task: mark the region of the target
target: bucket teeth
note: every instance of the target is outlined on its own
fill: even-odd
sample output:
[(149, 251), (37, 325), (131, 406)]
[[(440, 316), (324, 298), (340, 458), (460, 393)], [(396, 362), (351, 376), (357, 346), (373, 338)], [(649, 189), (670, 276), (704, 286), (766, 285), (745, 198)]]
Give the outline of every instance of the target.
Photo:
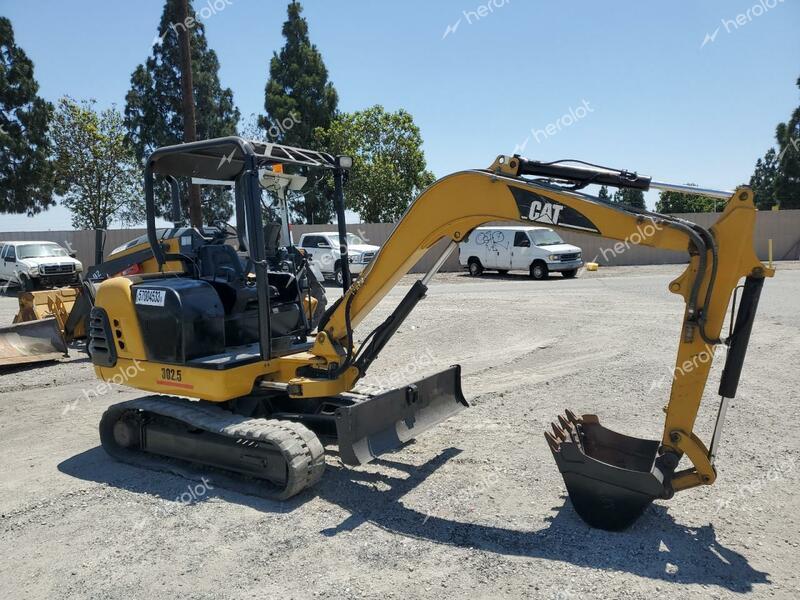
[(578, 427), (583, 421), (579, 419), (570, 411), (566, 409), (565, 413), (566, 417), (558, 414), (557, 421), (551, 422), (552, 433), (546, 431), (545, 434), (551, 449), (555, 452), (560, 452), (561, 443), (570, 442), (582, 448), (581, 435)]
[(558, 420), (562, 428), (568, 431), (572, 429), (572, 424), (563, 417), (563, 416), (559, 415)]
[(572, 411), (568, 409), (565, 409), (565, 413), (568, 420), (572, 423), (576, 425), (577, 425), (581, 422), (580, 421)]

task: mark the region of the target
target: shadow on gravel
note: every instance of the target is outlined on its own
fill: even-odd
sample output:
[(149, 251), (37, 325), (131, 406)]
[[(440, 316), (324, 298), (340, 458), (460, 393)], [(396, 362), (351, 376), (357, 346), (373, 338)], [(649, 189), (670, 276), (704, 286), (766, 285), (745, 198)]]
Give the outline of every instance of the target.
[[(50, 360), (36, 362), (26, 363), (18, 365), (8, 366), (0, 366), (0, 375), (8, 375), (27, 372), (49, 366), (60, 364), (67, 362), (72, 365), (86, 363), (90, 361), (89, 357), (85, 356), (84, 357), (67, 360), (67, 357)], [(70, 357), (74, 356), (74, 353), (81, 351), (82, 347), (76, 346), (70, 346), (69, 349), (72, 353)]]
[[(768, 574), (753, 569), (744, 556), (724, 546), (717, 540), (713, 524), (694, 529), (678, 524), (663, 506), (653, 505), (633, 527), (620, 534), (589, 528), (574, 511), (565, 495), (563, 505), (553, 508), (555, 515), (549, 518), (549, 525), (546, 529), (528, 531), (457, 521), (418, 511), (403, 504), (401, 498), (461, 451), (450, 448), (421, 467), (388, 460), (377, 460), (378, 464), (408, 473), (408, 477), (400, 478), (329, 466), (327, 475), (316, 491), (321, 497), (349, 511), (351, 516), (336, 527), (321, 532), (329, 537), (354, 529), (365, 522), (370, 522), (388, 531), (438, 543), (499, 554), (556, 560), (580, 566), (626, 572), (644, 577), (678, 583), (694, 583), (716, 585), (739, 593), (751, 591), (754, 584), (769, 583)], [(446, 512), (452, 514), (461, 502), (469, 503), (469, 497), (447, 501)]]
[[(566, 496), (562, 505), (554, 508), (547, 527), (540, 530), (520, 530), (454, 520), (438, 516), (435, 510), (425, 513), (403, 504), (402, 498), (462, 451), (454, 448), (447, 449), (423, 465), (417, 466), (380, 458), (374, 464), (405, 473), (405, 478), (329, 465), (323, 480), (314, 488), (286, 502), (277, 502), (257, 497), (259, 483), (229, 478), (213, 470), (178, 466), (161, 472), (115, 462), (98, 446), (59, 463), (58, 470), (67, 475), (176, 502), (204, 476), (211, 483), (200, 496), (192, 496), (191, 503), (217, 498), (268, 513), (285, 513), (294, 511), (316, 495), (346, 510), (351, 515), (337, 526), (321, 531), (322, 535), (333, 538), (341, 533), (351, 531), (368, 522), (390, 532), (432, 542), (504, 555), (556, 560), (579, 566), (624, 572), (667, 582), (715, 585), (739, 593), (751, 591), (754, 584), (769, 583), (768, 574), (752, 568), (745, 557), (721, 544), (712, 524), (695, 529), (678, 524), (662, 505), (653, 505), (627, 532), (613, 533), (590, 528), (578, 517)], [(461, 503), (469, 504), (469, 497), (451, 497), (442, 510), (453, 514)]]
[[(200, 503), (213, 498), (218, 498), (230, 503), (243, 505), (267, 513), (289, 513), (315, 497), (313, 491), (308, 491), (285, 501), (275, 501), (259, 496), (259, 492), (263, 492), (264, 484), (254, 480), (248, 481), (211, 468), (197, 469), (181, 461), (160, 461), (163, 466), (157, 469), (145, 468), (119, 462), (110, 457), (101, 447), (97, 446), (67, 459), (57, 465), (58, 470), (67, 475), (80, 479), (104, 484), (136, 493), (152, 495), (163, 501), (188, 504)], [(203, 493), (196, 493), (195, 489), (201, 489)], [(185, 501), (188, 492), (190, 499)]]

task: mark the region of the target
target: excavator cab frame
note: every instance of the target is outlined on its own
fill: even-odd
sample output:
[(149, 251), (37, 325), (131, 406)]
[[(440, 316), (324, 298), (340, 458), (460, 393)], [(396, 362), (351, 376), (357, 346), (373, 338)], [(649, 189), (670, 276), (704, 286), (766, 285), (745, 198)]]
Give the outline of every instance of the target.
[[(163, 174), (172, 187), (173, 213), (180, 214), (180, 206), (177, 197), (177, 177), (184, 177), (234, 183), (236, 229), (238, 238), (238, 251), (246, 253), (254, 272), (258, 303), (258, 333), (260, 358), (265, 361), (274, 357), (271, 330), (272, 313), (270, 303), (269, 280), (262, 214), (260, 177), (265, 169), (271, 170), (275, 165), (288, 166), (299, 169), (315, 169), (332, 170), (338, 178), (342, 170), (339, 160), (330, 154), (275, 144), (245, 140), (236, 136), (232, 136), (160, 148), (151, 154), (146, 163), (144, 173), (147, 236), (154, 257), (161, 268), (171, 261), (185, 260), (180, 254), (166, 251), (158, 239), (156, 224), (155, 191), (155, 174)], [(340, 191), (337, 204), (343, 204)]]

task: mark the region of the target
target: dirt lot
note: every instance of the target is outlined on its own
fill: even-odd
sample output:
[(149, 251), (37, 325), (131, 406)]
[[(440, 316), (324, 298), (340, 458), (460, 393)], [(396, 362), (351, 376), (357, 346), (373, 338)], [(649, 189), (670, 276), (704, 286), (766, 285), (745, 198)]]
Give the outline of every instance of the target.
[[(718, 462), (720, 477), (713, 487), (682, 492), (669, 502), (656, 502), (629, 531), (614, 534), (590, 529), (575, 515), (541, 432), (563, 408), (599, 414), (607, 426), (632, 435), (659, 438), (683, 304), (665, 288), (681, 267), (615, 268), (569, 280), (531, 281), (522, 276), (472, 278), (443, 274), (373, 367), (368, 381), (406, 383), (458, 362), (463, 366), (465, 393), (473, 406), (399, 451), (365, 468), (347, 469), (330, 456), (325, 477), (313, 491), (282, 505), (214, 485), (213, 474), (189, 470), (184, 477), (114, 463), (98, 446), (96, 426), (106, 405), (142, 395), (122, 387), (96, 397), (92, 366), (83, 358), (0, 375), (0, 587), (4, 598), (445, 598), (645, 598), (664, 597), (729, 598), (797, 598), (800, 538), (800, 438), (783, 424), (794, 421), (800, 402), (798, 387), (800, 264), (781, 264), (777, 277), (766, 284), (738, 398), (732, 405)], [(722, 365), (716, 364), (698, 423), (700, 437), (709, 440), (717, 405), (716, 386)], [(400, 286), (357, 331), (361, 336), (375, 327), (408, 287)], [(0, 322), (9, 323), (16, 300), (0, 297)]]

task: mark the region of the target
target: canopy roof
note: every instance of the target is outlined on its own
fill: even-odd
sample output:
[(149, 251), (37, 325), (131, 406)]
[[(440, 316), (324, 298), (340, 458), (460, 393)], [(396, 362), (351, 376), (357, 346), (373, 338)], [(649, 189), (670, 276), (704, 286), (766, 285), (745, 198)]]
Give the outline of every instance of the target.
[(335, 159), (331, 154), (254, 140), (246, 140), (237, 136), (231, 136), (158, 148), (148, 158), (148, 163), (156, 174), (226, 181), (234, 181), (244, 168), (246, 155), (253, 155), (258, 166), (268, 166), (276, 164), (293, 165), (318, 169), (335, 169)]

